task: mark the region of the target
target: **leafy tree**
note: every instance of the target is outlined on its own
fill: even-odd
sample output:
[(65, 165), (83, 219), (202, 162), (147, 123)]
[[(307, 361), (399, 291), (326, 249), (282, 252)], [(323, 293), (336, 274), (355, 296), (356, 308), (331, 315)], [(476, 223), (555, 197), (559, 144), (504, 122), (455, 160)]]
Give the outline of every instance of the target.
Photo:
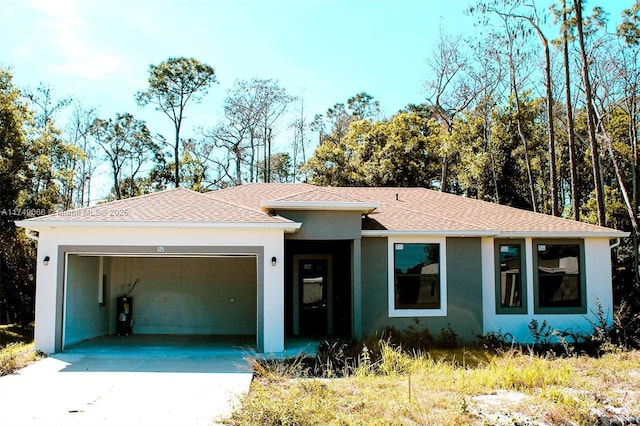
[(179, 166), (174, 169), (174, 179), (175, 187), (180, 187), (180, 169), (179, 165), (180, 133), (184, 118), (184, 111), (190, 100), (199, 103), (211, 85), (217, 82), (214, 68), (195, 59), (182, 57), (178, 58), (171, 58), (157, 65), (151, 65), (149, 69), (148, 90), (136, 93), (136, 100), (142, 107), (150, 104), (154, 105), (156, 109), (164, 113), (173, 123), (175, 131), (175, 136), (173, 144), (174, 162)]
[(622, 20), (617, 28), (617, 35), (622, 38), (626, 44), (634, 46), (640, 44), (640, 1), (636, 0), (631, 8), (623, 10), (622, 15)]
[(379, 118), (380, 112), (380, 108), (379, 101), (375, 100), (373, 96), (365, 92), (360, 92), (347, 100), (347, 107), (353, 117), (359, 120), (367, 119), (368, 120), (375, 120)]
[(438, 177), (440, 160), (436, 137), (440, 128), (433, 120), (429, 120), (417, 113), (400, 112), (389, 120), (372, 122), (368, 120), (361, 120), (351, 123), (348, 132), (341, 138), (328, 135), (316, 150), (313, 157), (304, 165), (304, 169), (310, 174), (312, 182), (320, 185), (343, 186), (414, 186), (433, 187)]
[(21, 219), (32, 213), (24, 208), (23, 199), (24, 192), (29, 188), (33, 172), (29, 166), (29, 146), (26, 128), (32, 125), (33, 116), (26, 103), (21, 100), (19, 89), (14, 85), (12, 73), (7, 69), (0, 68), (0, 322), (12, 323), (18, 321), (30, 321), (32, 312), (34, 289), (34, 258), (35, 248), (14, 225), (14, 220)]
[[(269, 182), (278, 183), (284, 183), (291, 182), (292, 174), (292, 162), (289, 153), (283, 152), (281, 153), (277, 153), (270, 156), (270, 165), (268, 168), (270, 172)], [(265, 167), (262, 164), (261, 167)]]
[(75, 189), (75, 164), (84, 157), (82, 150), (66, 141), (61, 130), (57, 127), (55, 119), (57, 114), (69, 105), (71, 99), (67, 98), (56, 100), (50, 87), (41, 83), (35, 91), (24, 91), (23, 93), (34, 113), (34, 119), (30, 134), (29, 155), (29, 161), (33, 174), (30, 190), (25, 194), (26, 198), (25, 204), (31, 208), (50, 211), (60, 208), (70, 208), (72, 204), (72, 195)]
[(302, 172), (308, 175), (311, 183), (322, 186), (352, 186), (356, 185), (360, 182), (361, 174), (355, 169), (356, 165), (353, 161), (355, 154), (354, 147), (343, 138), (339, 131), (337, 134), (325, 135), (322, 141), (316, 149), (312, 157), (304, 164), (301, 167)]
[(216, 146), (205, 139), (190, 139), (184, 142), (183, 158), (181, 162), (184, 169), (184, 175), (183, 179), (189, 188), (196, 191), (203, 192), (207, 191), (211, 189), (223, 186), (223, 180), (229, 176), (224, 172), (228, 169), (228, 165), (224, 160), (220, 160), (215, 156)]

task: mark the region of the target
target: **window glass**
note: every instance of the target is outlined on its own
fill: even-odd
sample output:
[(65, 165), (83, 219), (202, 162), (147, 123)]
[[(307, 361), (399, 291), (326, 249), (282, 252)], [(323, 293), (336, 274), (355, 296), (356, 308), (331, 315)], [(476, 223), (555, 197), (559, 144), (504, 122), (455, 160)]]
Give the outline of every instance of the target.
[(503, 308), (523, 307), (522, 293), (522, 276), (521, 269), (522, 261), (521, 244), (499, 244), (500, 275), (499, 280), (500, 284), (499, 288), (500, 294), (500, 307)]
[(394, 275), (395, 309), (439, 309), (441, 305), (440, 298), (440, 245), (423, 243), (395, 243), (394, 248)]
[(537, 244), (538, 283), (538, 306), (542, 308), (565, 307), (581, 307), (580, 248), (578, 244)]

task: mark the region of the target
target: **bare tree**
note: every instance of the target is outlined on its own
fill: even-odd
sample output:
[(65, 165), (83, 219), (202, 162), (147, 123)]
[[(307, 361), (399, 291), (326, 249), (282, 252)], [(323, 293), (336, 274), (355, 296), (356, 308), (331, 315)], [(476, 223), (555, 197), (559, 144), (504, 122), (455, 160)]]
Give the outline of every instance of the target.
[(510, 93), (514, 100), (516, 109), (516, 124), (518, 136), (523, 146), (523, 153), (529, 185), (530, 200), (533, 211), (538, 211), (538, 203), (529, 150), (529, 145), (525, 131), (525, 125), (523, 117), (521, 94), (522, 86), (525, 80), (521, 75), (521, 70), (525, 57), (523, 41), (519, 36), (524, 33), (521, 20), (514, 18), (519, 2), (513, 3), (506, 0), (500, 1), (496, 0), (486, 4), (480, 2), (476, 8), (483, 14), (492, 14), (498, 17), (501, 23), (501, 28), (504, 32), (505, 54), (507, 59), (509, 74)]
[[(97, 111), (93, 108), (85, 108), (78, 102), (76, 102), (67, 127), (67, 131), (69, 142), (79, 148), (84, 154), (80, 160), (74, 163), (75, 177), (77, 191), (74, 204), (77, 206), (89, 206), (91, 197), (91, 179), (96, 169), (99, 164), (97, 156), (97, 148), (91, 135), (91, 129), (97, 117)], [(73, 194), (68, 194), (70, 198)]]
[(260, 173), (258, 164), (261, 152), (263, 165), (262, 176), (263, 180), (269, 182), (269, 162), (265, 160), (270, 156), (271, 141), (276, 124), (288, 106), (295, 98), (289, 96), (276, 80), (255, 78), (251, 80), (236, 80), (224, 103), (224, 109), (226, 124), (222, 127), (218, 126), (216, 133), (227, 149), (238, 159), (242, 156), (242, 161), (236, 161), (236, 182), (240, 182), (238, 166), (245, 161), (248, 165), (250, 182), (256, 181)]
[(555, 134), (554, 125), (554, 103), (552, 91), (551, 64), (549, 41), (542, 30), (540, 20), (534, 0), (529, 3), (523, 5), (531, 10), (530, 14), (524, 14), (514, 13), (512, 17), (522, 19), (529, 23), (536, 33), (542, 45), (544, 57), (544, 76), (545, 96), (547, 108), (548, 157), (549, 159), (549, 170), (551, 193), (551, 214), (558, 217), (560, 214), (558, 206), (558, 184), (556, 164)]
[[(137, 174), (150, 157), (159, 151), (159, 147), (154, 143), (144, 122), (136, 119), (130, 114), (117, 114), (115, 119), (104, 120), (100, 119), (95, 120), (91, 130), (98, 144), (102, 149), (111, 167), (114, 193), (116, 199), (124, 198), (124, 194), (134, 195), (138, 192), (134, 187)], [(123, 182), (128, 182), (129, 188), (123, 187)], [(125, 174), (128, 168), (129, 173)]]
[(562, 37), (563, 63), (565, 86), (565, 105), (567, 125), (568, 149), (570, 168), (570, 181), (572, 205), (572, 214), (575, 221), (580, 220), (580, 204), (578, 188), (578, 181), (579, 177), (577, 171), (576, 146), (571, 91), (570, 64), (569, 57), (570, 25), (568, 17), (570, 12), (566, 4), (566, 0), (562, 0), (562, 10), (554, 12), (562, 17), (561, 29)]
[[(298, 111), (300, 115), (291, 122), (290, 126), (294, 131), (294, 136), (292, 146), (293, 155), (291, 159), (293, 163), (293, 181), (295, 182), (298, 177), (298, 173), (299, 165), (306, 162), (306, 147), (308, 143), (307, 137), (307, 133), (311, 125), (306, 119), (304, 107), (304, 99), (301, 95), (299, 98), (300, 103)], [(301, 157), (300, 161), (297, 160)]]

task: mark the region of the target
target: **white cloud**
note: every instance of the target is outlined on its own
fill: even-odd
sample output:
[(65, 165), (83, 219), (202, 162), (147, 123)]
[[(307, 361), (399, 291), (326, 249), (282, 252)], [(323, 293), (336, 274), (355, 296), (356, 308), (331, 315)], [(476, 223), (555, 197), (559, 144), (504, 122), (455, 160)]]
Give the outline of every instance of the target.
[(78, 6), (89, 6), (88, 11), (92, 2), (81, 2), (74, 0), (32, 0), (32, 7), (43, 14), (43, 25), (51, 34), (49, 41), (50, 51), (54, 58), (53, 72), (68, 77), (74, 77), (93, 81), (101, 79), (120, 70), (123, 63), (122, 59), (110, 49), (99, 45), (95, 38), (96, 29), (89, 21), (83, 18)]

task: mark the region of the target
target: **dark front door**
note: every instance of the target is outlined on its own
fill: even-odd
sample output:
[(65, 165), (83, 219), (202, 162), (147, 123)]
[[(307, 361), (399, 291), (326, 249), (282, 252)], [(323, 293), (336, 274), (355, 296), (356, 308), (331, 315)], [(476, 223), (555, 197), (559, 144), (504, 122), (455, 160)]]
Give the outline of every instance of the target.
[(299, 333), (305, 335), (327, 335), (328, 331), (327, 327), (328, 323), (328, 288), (329, 280), (328, 261), (325, 259), (301, 259), (298, 266), (299, 306)]

